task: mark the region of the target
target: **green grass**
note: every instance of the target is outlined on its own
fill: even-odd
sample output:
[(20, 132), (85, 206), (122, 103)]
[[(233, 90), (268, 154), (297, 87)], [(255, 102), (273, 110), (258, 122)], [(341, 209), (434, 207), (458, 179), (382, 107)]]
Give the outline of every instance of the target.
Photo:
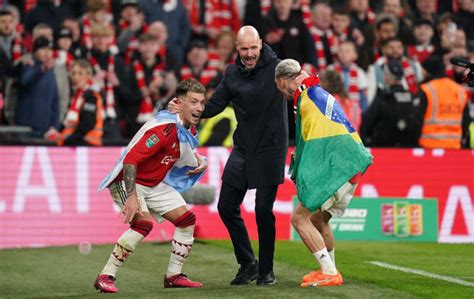
[[(474, 282), (474, 245), (463, 245), (375, 242), (337, 242), (336, 257), (337, 266), (343, 275), (345, 282), (343, 286), (330, 288), (317, 288), (301, 289), (298, 285), (300, 277), (316, 267), (315, 259), (309, 253), (301, 242), (277, 241), (275, 268), (277, 284), (271, 287), (259, 287), (254, 284), (247, 286), (230, 286), (229, 281), (234, 277), (237, 267), (230, 242), (226, 241), (205, 241), (196, 243), (184, 271), (190, 278), (204, 282), (205, 287), (201, 289), (163, 289), (162, 280), (168, 262), (170, 245), (149, 243), (141, 244), (119, 272), (117, 284), (121, 293), (112, 296), (119, 298), (224, 298), (307, 298), (311, 297), (334, 298), (411, 298), (415, 297), (432, 298), (474, 298), (474, 288), (459, 285), (413, 274), (404, 273), (371, 265), (365, 262), (375, 260), (443, 275), (460, 278), (464, 280)], [(80, 255), (77, 246), (13, 250), (0, 250), (0, 297), (68, 297), (85, 298), (106, 296), (96, 292), (91, 285), (109, 256), (112, 245), (94, 246), (90, 255)]]

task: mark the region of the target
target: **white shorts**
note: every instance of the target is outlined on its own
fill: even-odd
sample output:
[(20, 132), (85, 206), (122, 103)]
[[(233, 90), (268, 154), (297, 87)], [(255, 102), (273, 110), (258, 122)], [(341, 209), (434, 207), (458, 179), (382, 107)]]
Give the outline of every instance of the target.
[[(136, 184), (136, 188), (137, 196), (139, 200), (142, 212), (147, 212), (159, 222), (166, 220), (161, 216), (164, 214), (186, 204), (180, 193), (170, 186), (162, 182), (155, 187), (147, 187), (142, 185)], [(124, 181), (122, 180), (110, 185), (109, 189), (115, 203), (122, 209), (127, 199), (127, 195)]]
[(321, 207), (321, 211), (326, 211), (330, 213), (334, 218), (335, 216), (339, 217), (343, 215), (347, 206), (351, 200), (353, 196), (357, 186), (357, 184), (352, 184), (347, 182), (337, 190), (335, 194), (326, 201)]

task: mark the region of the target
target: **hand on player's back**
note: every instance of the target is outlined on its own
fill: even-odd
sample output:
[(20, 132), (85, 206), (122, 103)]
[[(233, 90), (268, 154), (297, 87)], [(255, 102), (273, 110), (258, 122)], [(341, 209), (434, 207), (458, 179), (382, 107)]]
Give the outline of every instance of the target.
[(177, 98), (176, 97), (172, 99), (168, 104), (167, 110), (172, 113), (178, 113), (182, 112), (183, 108), (182, 107), (181, 101)]

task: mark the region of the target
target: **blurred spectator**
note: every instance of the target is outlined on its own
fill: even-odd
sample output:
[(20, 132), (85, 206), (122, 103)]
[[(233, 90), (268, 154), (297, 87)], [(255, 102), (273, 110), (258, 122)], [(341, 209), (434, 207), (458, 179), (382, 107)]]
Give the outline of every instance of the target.
[(88, 56), (88, 59), (94, 71), (94, 88), (100, 91), (101, 95), (104, 100), (105, 117), (104, 122), (104, 139), (116, 139), (120, 137), (120, 133), (117, 121), (117, 105), (123, 102), (129, 95), (129, 90), (126, 84), (121, 84), (121, 82), (128, 82), (124, 63), (121, 57), (113, 54), (109, 48), (113, 40), (114, 32), (110, 26), (102, 24), (95, 24), (91, 31), (93, 47)]
[(472, 30), (472, 29), (474, 25), (474, 1), (470, 0), (459, 0), (459, 10), (456, 15), (457, 21), (458, 19), (458, 24), (466, 31), (467, 37), (470, 40), (474, 40), (474, 30)]
[(138, 0), (122, 0), (120, 8), (120, 19), (118, 23), (118, 30), (119, 34), (117, 40), (120, 53), (122, 53), (126, 64), (130, 64), (134, 58), (139, 45), (138, 38), (139, 36), (147, 31), (148, 27), (145, 22), (143, 13), (138, 8)]
[(195, 78), (205, 86), (207, 86), (213, 79), (217, 77), (218, 73), (216, 66), (211, 64), (209, 60), (209, 54), (208, 49), (204, 41), (199, 40), (195, 40), (191, 42), (186, 54), (186, 60), (185, 64), (181, 67), (180, 76), (180, 80), (184, 80), (190, 78)]
[(445, 41), (442, 43), (449, 44), (445, 46), (447, 47), (452, 42), (449, 37), (450, 35), (453, 37), (456, 30), (457, 26), (454, 20), (454, 16), (450, 13), (443, 13), (440, 17), (435, 27), (436, 31), (434, 37), (433, 42), (435, 45), (436, 49), (435, 51), (437, 55), (442, 55), (443, 48), (441, 39), (444, 33), (450, 32), (444, 37)]
[(360, 106), (360, 109), (364, 112), (368, 105), (367, 96), (367, 74), (355, 63), (357, 59), (357, 51), (353, 42), (349, 41), (345, 41), (339, 45), (337, 53), (338, 60), (328, 68), (337, 72), (341, 77), (343, 81), (343, 85), (349, 100)]
[(57, 63), (66, 65), (69, 69), (75, 58), (71, 52), (72, 44), (73, 43), (72, 38), (72, 31), (65, 27), (61, 27), (55, 35), (55, 46), (54, 57)]
[(332, 27), (334, 32), (337, 37), (339, 42), (350, 41), (354, 42), (357, 47), (361, 47), (365, 44), (365, 39), (361, 31), (357, 28), (351, 25), (351, 20), (349, 12), (346, 8), (342, 7), (338, 7), (333, 10), (332, 19)]
[(381, 46), (388, 40), (396, 37), (398, 28), (396, 22), (392, 16), (386, 15), (380, 15), (375, 25), (375, 41), (373, 51), (373, 56), (368, 60), (372, 63), (382, 56)]
[(358, 102), (352, 101), (349, 98), (345, 88), (340, 74), (332, 70), (328, 70), (321, 73), (320, 76), (321, 87), (328, 91), (332, 95), (334, 96), (337, 101), (343, 109), (345, 115), (355, 129), (359, 131), (361, 120), (361, 110)]
[(431, 22), (431, 24), (436, 24), (438, 20), (438, 17), (436, 9), (437, 9), (437, 0), (416, 0), (415, 3), (416, 9), (413, 15), (415, 21), (419, 19), (427, 20)]
[(152, 23), (148, 26), (147, 33), (155, 37), (159, 45), (158, 53), (157, 54), (157, 58), (164, 62), (166, 70), (173, 70), (175, 74), (179, 74), (179, 71), (176, 60), (171, 50), (168, 50), (167, 41), (168, 37), (168, 33), (166, 25), (160, 21), (156, 21)]
[[(233, 147), (233, 141), (232, 137), (237, 126), (237, 122), (233, 106), (230, 104), (219, 114), (209, 119), (201, 120), (198, 137), (200, 146), (218, 146)], [(222, 79), (221, 75), (210, 82), (206, 90), (206, 98), (209, 99), (215, 91)]]
[(36, 6), (30, 11), (26, 15), (24, 19), (25, 29), (30, 32), (37, 24), (42, 23), (48, 24), (56, 32), (59, 28), (63, 20), (68, 17), (76, 17), (75, 12), (74, 1), (66, 1), (44, 0), (38, 0)]
[(199, 1), (190, 1), (190, 5), (188, 13), (192, 31), (192, 39), (200, 39), (209, 44), (214, 46), (218, 34), (223, 31), (227, 31), (236, 33), (240, 27), (240, 19), (236, 4), (236, 1), (232, 0), (223, 1), (205, 0)]
[(266, 43), (270, 45), (280, 59), (291, 58), (295, 59), (301, 64), (307, 63), (317, 67), (316, 52), (313, 39), (306, 26), (303, 22), (301, 11), (292, 9), (293, 0), (274, 0), (272, 9), (268, 13), (263, 19), (260, 28), (260, 33)]
[(160, 46), (155, 36), (145, 32), (139, 38), (139, 58), (133, 61), (133, 69), (131, 69), (129, 75), (132, 92), (132, 97), (127, 100), (126, 108), (124, 110), (124, 115), (126, 126), (126, 137), (132, 137), (140, 127), (141, 125), (152, 117), (154, 107), (158, 110), (160, 110), (168, 98), (175, 92), (177, 81), (171, 70), (166, 68), (165, 61), (160, 59), (157, 53)]
[(421, 63), (429, 56), (434, 52), (435, 48), (432, 43), (432, 39), (434, 34), (434, 30), (433, 25), (430, 20), (426, 19), (416, 19), (414, 25), (414, 35), (416, 44), (408, 46), (407, 49), (408, 57), (410, 57), (417, 60)]
[(43, 23), (39, 23), (33, 28), (32, 33), (33, 43), (37, 38), (42, 37), (43, 37), (51, 41), (55, 40), (54, 39), (54, 33), (53, 29), (50, 25)]
[(143, 1), (139, 2), (141, 10), (145, 13), (146, 21), (149, 24), (155, 21), (161, 21), (166, 24), (168, 33), (167, 46), (168, 50), (171, 51), (176, 60), (176, 64), (179, 68), (183, 63), (184, 53), (187, 48), (191, 33), (191, 30), (188, 17), (185, 9), (180, 0), (170, 0), (168, 1)]
[(23, 45), (22, 47), (23, 40), (20, 32), (15, 30), (17, 22), (15, 15), (10, 8), (6, 10), (0, 10), (0, 123), (6, 122), (4, 123), (14, 124), (16, 105), (18, 98), (18, 80), (20, 65), (24, 50)]
[(235, 50), (235, 37), (233, 33), (228, 31), (220, 32), (216, 39), (216, 44), (214, 49), (212, 55), (210, 59), (215, 59), (216, 61), (214, 62), (219, 72), (223, 74), (226, 67), (229, 63), (234, 63), (236, 58), (237, 54)]
[(421, 107), (424, 112), (424, 121), (419, 141), (419, 145), (425, 148), (438, 148), (457, 149), (461, 148), (461, 143), (462, 133), (461, 122), (464, 109), (469, 99), (467, 90), (463, 87), (452, 80), (446, 77), (442, 56), (432, 55), (423, 62), (423, 67), (427, 74), (429, 81), (420, 86), (420, 91)]
[(378, 87), (375, 98), (369, 108), (362, 116), (361, 133), (361, 137), (366, 146), (377, 147), (417, 147), (418, 141), (423, 120), (423, 113), (420, 109), (420, 99), (416, 97), (404, 88), (401, 81), (404, 75), (404, 70), (401, 61), (397, 59), (391, 59), (388, 63), (383, 66), (384, 87)]
[[(87, 10), (82, 20), (82, 42), (85, 47), (88, 50), (92, 49), (93, 45), (92, 36), (92, 29), (95, 25), (112, 26), (108, 15), (106, 2), (103, 0), (87, 0)], [(110, 47), (112, 44), (112, 40), (109, 45)]]
[(59, 119), (59, 109), (58, 86), (54, 75), (53, 42), (44, 37), (39, 37), (34, 41), (33, 50), (34, 65), (24, 65), (21, 71), (19, 81), (20, 85), (19, 96), (15, 118), (16, 124), (21, 125), (30, 126), (33, 131), (33, 137), (41, 137), (52, 127), (59, 129), (60, 120)]
[(349, 9), (351, 13), (351, 23), (357, 28), (362, 31), (366, 37), (372, 30), (371, 26), (375, 23), (376, 18), (376, 14), (372, 11), (369, 5), (369, 0), (349, 0), (348, 3)]
[(333, 32), (330, 28), (331, 24), (332, 9), (328, 2), (317, 2), (312, 5), (311, 18), (310, 23), (306, 24), (315, 44), (317, 63), (317, 67), (318, 71), (322, 71), (326, 69), (328, 65), (332, 64), (335, 58), (337, 47), (337, 40)]
[(85, 47), (82, 43), (81, 38), (81, 32), (80, 23), (78, 20), (70, 18), (66, 18), (63, 22), (63, 26), (64, 28), (68, 28), (71, 32), (72, 36), (72, 44), (70, 50), (69, 50), (72, 55), (76, 58), (85, 58), (87, 53), (87, 49)]
[(406, 16), (409, 14), (408, 9), (408, 5), (402, 0), (383, 0), (383, 8), (382, 13), (388, 14), (393, 16), (397, 20), (398, 33), (397, 35), (403, 43), (408, 44), (413, 44), (414, 40), (411, 20)]
[(71, 70), (71, 80), (74, 90), (74, 96), (71, 100), (70, 105), (63, 123), (65, 128), (61, 131), (61, 136), (58, 140), (58, 145), (80, 146), (89, 145), (93, 145), (97, 146), (102, 145), (103, 125), (103, 117), (104, 113), (102, 103), (103, 101), (100, 95), (91, 88), (93, 71), (91, 65), (85, 60), (81, 59), (73, 62)]
[(69, 85), (70, 85), (68, 73), (73, 62), (75, 58), (69, 51), (72, 44), (72, 35), (69, 29), (62, 27), (57, 33), (55, 37), (55, 49), (53, 53), (53, 57), (55, 62), (55, 66), (54, 70), (57, 82), (59, 87), (58, 91), (60, 107), (60, 120), (63, 120), (67, 111), (70, 99), (71, 98)]
[(401, 61), (404, 73), (402, 80), (402, 86), (413, 94), (418, 91), (418, 83), (423, 80), (423, 75), (420, 63), (417, 61), (407, 58), (404, 54), (404, 49), (402, 41), (396, 38), (385, 41), (383, 48), (384, 56), (378, 59), (374, 64), (369, 67), (368, 74), (368, 94), (369, 106), (375, 96), (377, 88), (386, 88), (383, 73), (383, 67), (390, 59), (397, 59)]

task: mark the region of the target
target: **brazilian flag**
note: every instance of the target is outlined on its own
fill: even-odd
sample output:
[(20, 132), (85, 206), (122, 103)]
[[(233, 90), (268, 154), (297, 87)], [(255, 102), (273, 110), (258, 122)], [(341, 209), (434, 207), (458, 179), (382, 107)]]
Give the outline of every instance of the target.
[(320, 208), (341, 186), (359, 172), (363, 173), (372, 162), (372, 156), (365, 148), (359, 136), (348, 120), (336, 99), (317, 84), (305, 90), (300, 95), (297, 102), (296, 127), (296, 159), (291, 163), (290, 170), (292, 179), (296, 181), (297, 194), (300, 201), (307, 209), (313, 212)]

